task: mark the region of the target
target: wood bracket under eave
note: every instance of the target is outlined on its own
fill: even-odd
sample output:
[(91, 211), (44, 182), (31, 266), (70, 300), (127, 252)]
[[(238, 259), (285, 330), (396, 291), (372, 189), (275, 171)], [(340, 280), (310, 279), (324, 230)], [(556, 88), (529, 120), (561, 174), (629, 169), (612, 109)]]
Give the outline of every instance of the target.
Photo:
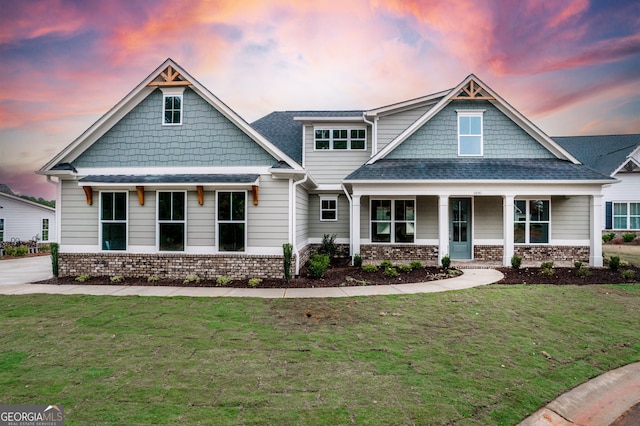
[(253, 203), (254, 205), (258, 205), (259, 201), (258, 197), (259, 191), (259, 187), (258, 185), (254, 185), (252, 186), (253, 198)]
[(82, 187), (85, 194), (87, 205), (92, 205), (92, 187), (90, 186), (84, 186)]
[(199, 205), (203, 205), (204, 203), (204, 193), (203, 186), (196, 186), (197, 192), (198, 201)]
[(144, 204), (144, 187), (142, 186), (136, 186), (137, 195), (138, 197), (139, 205), (143, 206)]

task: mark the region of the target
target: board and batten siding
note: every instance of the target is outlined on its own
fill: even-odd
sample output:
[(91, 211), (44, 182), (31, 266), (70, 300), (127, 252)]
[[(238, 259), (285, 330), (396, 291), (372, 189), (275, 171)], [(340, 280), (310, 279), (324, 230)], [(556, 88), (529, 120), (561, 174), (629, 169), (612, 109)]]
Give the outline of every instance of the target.
[(20, 198), (0, 193), (0, 219), (4, 219), (3, 241), (10, 241), (14, 238), (24, 241), (32, 240), (34, 237), (39, 236), (41, 242), (46, 242), (42, 240), (42, 219), (49, 219), (49, 238), (45, 241), (52, 242), (56, 241), (56, 228), (55, 211)]
[[(331, 235), (336, 234), (336, 239), (349, 239), (350, 235), (349, 224), (349, 202), (345, 195), (338, 194), (311, 194), (309, 202), (309, 238), (322, 239), (325, 234)], [(328, 197), (337, 197), (338, 220), (334, 221), (320, 221), (320, 199), (325, 196)]]
[[(363, 164), (368, 161), (371, 155), (371, 128), (367, 125), (367, 145), (365, 150), (315, 150), (314, 137), (314, 126), (306, 124), (303, 128), (305, 145), (304, 149), (305, 161), (305, 167), (312, 176), (315, 181), (320, 184), (339, 184), (344, 178)], [(318, 127), (327, 128), (332, 127), (341, 128), (350, 126), (344, 123), (324, 124)], [(362, 127), (362, 125), (357, 125), (356, 127)]]
[(248, 229), (247, 242), (248, 247), (280, 247), (288, 241), (289, 223), (289, 180), (275, 180), (267, 175), (260, 176), (259, 203), (257, 206), (253, 204), (251, 193), (248, 194), (248, 206), (247, 225)]
[(474, 226), (473, 235), (474, 239), (503, 239), (504, 228), (503, 219), (503, 197), (495, 196), (497, 197), (474, 197), (474, 203), (473, 218)]
[(588, 240), (590, 237), (589, 227), (590, 223), (590, 214), (589, 210), (590, 200), (590, 196), (572, 196), (570, 197), (551, 197), (551, 239), (561, 243), (561, 240)]
[(99, 242), (98, 238), (99, 220), (98, 210), (99, 206), (99, 195), (97, 191), (93, 191), (93, 205), (87, 205), (85, 194), (82, 188), (74, 181), (62, 180), (61, 185), (61, 229), (60, 231), (62, 250), (64, 250), (64, 245), (93, 245), (98, 246)]
[(408, 110), (402, 111), (387, 115), (382, 116), (378, 119), (377, 126), (377, 147), (378, 151), (382, 150), (385, 146), (399, 135), (420, 117), (426, 113), (434, 105), (432, 104), (425, 106), (420, 106)]

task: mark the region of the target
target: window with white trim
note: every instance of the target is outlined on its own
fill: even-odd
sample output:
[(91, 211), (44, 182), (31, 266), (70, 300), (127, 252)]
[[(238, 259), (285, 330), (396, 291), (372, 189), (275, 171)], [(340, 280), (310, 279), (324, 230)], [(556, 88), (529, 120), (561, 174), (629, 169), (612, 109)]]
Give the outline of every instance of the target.
[[(100, 192), (100, 221), (101, 243), (102, 250), (108, 251), (113, 250), (126, 250), (127, 246), (127, 192)], [(44, 239), (44, 221), (49, 219), (43, 219), (43, 241)]]
[(550, 239), (550, 200), (535, 200), (514, 200), (514, 243), (529, 244), (548, 244)]
[(344, 128), (316, 128), (314, 131), (314, 144), (315, 150), (366, 150), (366, 128)]
[(640, 202), (613, 202), (613, 229), (640, 229)]
[(182, 125), (182, 95), (172, 95), (165, 94), (163, 97), (163, 125)]
[(337, 197), (320, 197), (320, 221), (338, 221), (338, 208)]
[(458, 111), (458, 156), (483, 156), (483, 111)]
[(3, 242), (4, 240), (4, 236), (5, 220), (4, 218), (0, 218), (0, 242)]
[(158, 246), (160, 251), (185, 251), (186, 221), (186, 191), (166, 192), (158, 192), (157, 210), (158, 214), (157, 218), (158, 234)]
[(41, 240), (44, 241), (49, 241), (49, 219), (47, 218), (43, 218), (42, 221)]
[(241, 252), (245, 251), (246, 233), (246, 191), (230, 192), (226, 192), (220, 191), (217, 198), (218, 202), (217, 216), (218, 222), (218, 251), (230, 251)]
[(415, 239), (415, 199), (381, 199), (379, 200), (371, 200), (370, 216), (371, 230), (371, 241), (379, 243), (413, 243)]

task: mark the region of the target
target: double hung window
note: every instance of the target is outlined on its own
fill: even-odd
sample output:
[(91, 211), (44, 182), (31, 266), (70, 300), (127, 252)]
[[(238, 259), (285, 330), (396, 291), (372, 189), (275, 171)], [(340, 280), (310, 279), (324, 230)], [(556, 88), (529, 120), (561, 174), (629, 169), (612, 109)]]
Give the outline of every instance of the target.
[[(100, 192), (101, 246), (102, 250), (126, 250), (127, 246), (127, 192)], [(43, 241), (45, 238), (45, 226), (44, 221), (47, 221), (47, 240), (48, 238), (48, 219), (43, 219)]]
[(413, 243), (415, 239), (415, 200), (390, 200), (372, 200), (370, 212), (371, 228), (371, 241), (382, 243)]
[(186, 193), (182, 191), (177, 192), (158, 192), (158, 245), (160, 251), (185, 251), (186, 210)]
[(613, 225), (614, 229), (640, 229), (640, 202), (613, 202)]
[(483, 115), (481, 110), (477, 112), (458, 112), (458, 156), (483, 156)]
[(320, 221), (336, 221), (338, 218), (337, 197), (324, 197), (320, 199)]
[(232, 251), (241, 252), (245, 250), (246, 210), (246, 192), (218, 192), (218, 247), (219, 251)]
[(44, 241), (49, 241), (49, 219), (47, 218), (43, 218), (42, 221), (42, 225), (41, 240)]
[(0, 218), (0, 242), (3, 242), (4, 240), (4, 232), (5, 220), (4, 218)]
[(550, 229), (550, 200), (514, 200), (514, 242), (525, 244), (545, 244), (549, 243)]

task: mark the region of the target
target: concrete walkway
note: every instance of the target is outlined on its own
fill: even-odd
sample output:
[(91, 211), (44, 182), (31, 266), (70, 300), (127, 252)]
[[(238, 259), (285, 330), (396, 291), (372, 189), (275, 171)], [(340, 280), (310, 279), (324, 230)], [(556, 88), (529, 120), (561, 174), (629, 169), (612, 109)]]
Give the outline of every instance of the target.
[(276, 298), (324, 298), (427, 293), (466, 289), (499, 281), (503, 276), (500, 272), (492, 269), (465, 269), (463, 275), (455, 278), (422, 283), (348, 287), (271, 289), (267, 288), (187, 287), (100, 285), (70, 284), (66, 285), (34, 284), (29, 283), (47, 279), (51, 277), (50, 257), (45, 256), (31, 258), (0, 261), (0, 294), (10, 295), (43, 293), (50, 294), (72, 294), (129, 296), (133, 295), (148, 296), (235, 297)]

